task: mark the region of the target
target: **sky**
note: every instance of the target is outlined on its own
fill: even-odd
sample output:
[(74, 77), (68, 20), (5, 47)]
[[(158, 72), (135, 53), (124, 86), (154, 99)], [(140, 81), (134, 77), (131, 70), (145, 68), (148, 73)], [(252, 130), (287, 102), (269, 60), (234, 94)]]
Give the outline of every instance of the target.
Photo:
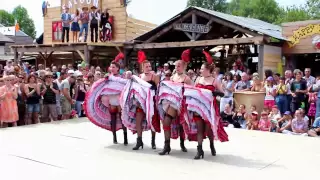
[[(132, 0), (127, 9), (128, 14), (137, 19), (147, 21), (156, 24), (161, 24), (185, 9), (187, 0)], [(1, 3), (0, 9), (4, 9), (10, 12), (17, 6), (21, 5), (27, 9), (30, 17), (34, 20), (37, 33), (38, 37), (43, 31), (43, 23), (42, 10), (41, 8), (43, 0), (10, 0), (10, 3)], [(299, 5), (304, 4), (306, 0), (276, 0), (282, 6)], [(60, 0), (49, 0), (51, 6), (60, 6)]]

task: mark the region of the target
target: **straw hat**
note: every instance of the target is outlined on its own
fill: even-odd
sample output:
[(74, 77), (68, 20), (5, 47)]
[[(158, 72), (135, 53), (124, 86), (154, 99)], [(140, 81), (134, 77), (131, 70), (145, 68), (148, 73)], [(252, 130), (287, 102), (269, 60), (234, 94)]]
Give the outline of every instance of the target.
[(95, 6), (93, 6), (89, 9), (97, 9), (97, 7)]

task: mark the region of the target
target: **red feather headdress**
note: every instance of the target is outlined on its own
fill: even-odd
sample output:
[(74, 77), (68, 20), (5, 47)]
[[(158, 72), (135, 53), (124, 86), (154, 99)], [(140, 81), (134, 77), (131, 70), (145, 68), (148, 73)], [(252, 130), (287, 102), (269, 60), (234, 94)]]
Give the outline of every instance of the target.
[(204, 50), (203, 49), (203, 54), (204, 54), (208, 63), (208, 64), (212, 64), (213, 63), (213, 59), (209, 52), (208, 52)]
[(145, 54), (142, 50), (139, 50), (138, 53), (138, 58), (137, 56), (138, 60), (137, 58), (139, 64), (140, 64), (147, 60), (147, 58)]
[(121, 51), (115, 58), (113, 61), (113, 62), (117, 62), (118, 64), (119, 61), (124, 59), (125, 58), (123, 53)]
[(188, 49), (184, 51), (183, 52), (181, 56), (181, 60), (185, 62), (185, 63), (189, 63), (191, 59), (191, 54), (190, 56), (191, 52), (191, 51), (192, 50)]

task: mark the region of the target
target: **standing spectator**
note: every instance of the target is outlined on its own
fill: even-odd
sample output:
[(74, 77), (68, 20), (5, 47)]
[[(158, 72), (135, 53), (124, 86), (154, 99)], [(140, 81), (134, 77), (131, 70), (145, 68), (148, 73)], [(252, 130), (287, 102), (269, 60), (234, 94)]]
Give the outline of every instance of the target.
[(195, 75), (194, 71), (191, 69), (189, 69), (187, 73), (187, 74), (192, 81), (193, 82), (195, 82), (197, 77)]
[(89, 18), (88, 7), (84, 7), (83, 6), (82, 11), (80, 14), (81, 27), (79, 37), (79, 41), (81, 42), (80, 38), (82, 37), (83, 31), (85, 31), (84, 40), (84, 42), (87, 42), (88, 28)]
[(320, 80), (318, 80), (315, 85), (314, 85), (309, 89), (313, 91), (313, 92), (317, 92), (316, 108), (316, 112), (315, 117), (316, 118), (320, 117)]
[(273, 73), (274, 85), (278, 85), (280, 82), (280, 74), (279, 73), (275, 73), (274, 75)]
[(87, 80), (86, 85), (88, 85), (88, 89), (90, 89), (92, 86), (94, 82), (94, 76), (90, 71), (87, 75)]
[(77, 77), (77, 84), (75, 90), (76, 109), (78, 116), (79, 117), (83, 117), (82, 109), (82, 105), (85, 99), (85, 95), (88, 89), (89, 89), (87, 85), (85, 84), (83, 80), (83, 76), (82, 74), (78, 74)]
[(52, 120), (56, 121), (58, 116), (56, 105), (56, 95), (59, 94), (59, 88), (57, 84), (53, 82), (53, 75), (51, 72), (47, 72), (45, 76), (44, 90), (43, 93), (43, 105), (42, 122), (50, 122), (49, 115), (51, 116)]
[(100, 71), (95, 71), (94, 80), (95, 81), (97, 81), (101, 79), (102, 75)]
[(93, 6), (91, 8), (91, 12), (89, 16), (90, 20), (90, 24), (91, 36), (91, 42), (97, 42), (98, 38), (98, 26), (100, 18), (100, 15), (98, 11), (97, 12), (97, 7)]
[(58, 78), (59, 76), (60, 78), (60, 72), (58, 72), (58, 70), (56, 66), (53, 66), (52, 69), (53, 74), (56, 74)]
[(14, 81), (14, 77), (15, 76), (12, 75), (3, 77), (5, 85), (1, 87), (0, 88), (0, 106), (1, 110), (0, 117), (0, 127), (5, 127), (9, 124), (12, 124), (12, 126), (16, 126), (19, 118), (18, 115), (17, 101), (16, 100), (18, 95), (17, 93), (17, 89), (16, 87), (12, 85), (12, 81)]
[(287, 97), (288, 89), (286, 85), (285, 84), (285, 78), (283, 77), (281, 77), (279, 81), (279, 83), (276, 87), (276, 96), (275, 100), (278, 107), (282, 115), (283, 114), (288, 110), (288, 101)]
[(3, 74), (4, 76), (8, 75), (12, 72), (14, 72), (14, 68), (12, 60), (8, 60), (7, 63), (7, 64), (4, 68), (4, 73)]
[(56, 80), (54, 81), (58, 86), (60, 93), (58, 94), (56, 94), (56, 103), (58, 118), (60, 121), (62, 118), (62, 114), (61, 103), (61, 99), (62, 87), (61, 85), (63, 80), (67, 78), (67, 74), (65, 72), (61, 72), (60, 75), (60, 77)]
[(309, 116), (311, 120), (310, 123), (313, 124), (313, 120), (315, 119), (316, 111), (316, 105), (317, 97), (317, 93), (313, 92), (310, 92), (309, 95), (308, 102), (309, 106), (308, 115)]
[(27, 98), (26, 105), (27, 103), (27, 110), (26, 125), (35, 124), (39, 122), (38, 115), (40, 111), (40, 106), (39, 101), (41, 96), (40, 95), (40, 86), (37, 84), (35, 75), (30, 75), (27, 80), (28, 85), (27, 83), (25, 86), (25, 91)]
[(296, 110), (295, 113), (295, 117), (292, 121), (291, 127), (293, 132), (287, 131), (283, 131), (283, 133), (288, 134), (296, 135), (300, 135), (307, 136), (308, 127), (308, 123), (304, 120), (302, 114), (300, 110)]
[(72, 20), (71, 29), (73, 38), (73, 42), (78, 42), (78, 32), (80, 31), (79, 20), (80, 16), (79, 18), (80, 13), (78, 9), (76, 9), (75, 14), (72, 15)]
[(259, 119), (258, 129), (261, 131), (270, 131), (271, 123), (269, 118), (268, 117), (268, 113), (266, 111), (262, 111), (260, 121)]
[(305, 72), (304, 70), (305, 76), (302, 78), (304, 79), (308, 82), (307, 83), (308, 88), (312, 86), (312, 85), (316, 83), (316, 78), (312, 76), (311, 75), (311, 69), (309, 68), (305, 68)]
[(291, 84), (293, 80), (292, 75), (292, 71), (290, 70), (286, 70), (285, 73), (285, 83), (287, 87), (287, 108), (289, 108), (285, 111), (290, 111), (291, 107), (292, 98), (291, 91)]
[(109, 21), (109, 15), (108, 10), (110, 9), (106, 8), (104, 12), (103, 11), (100, 17), (100, 27), (102, 31), (102, 39), (100, 36), (100, 40), (104, 42), (108, 40), (110, 41), (112, 37), (111, 38), (112, 29), (111, 25)]
[(70, 105), (74, 104), (74, 100), (71, 97), (70, 91), (71, 87), (71, 84), (75, 82), (75, 78), (74, 75), (70, 75), (69, 77), (62, 81), (61, 86), (62, 91), (61, 98), (61, 105), (63, 117), (62, 116), (63, 121), (65, 119), (69, 119), (71, 114), (72, 108), (72, 106)]
[(165, 72), (164, 79), (162, 80), (170, 81), (170, 79), (172, 75), (170, 70), (169, 70)]
[(237, 64), (238, 63), (233, 63), (232, 66), (232, 70), (230, 71), (234, 76), (237, 75), (241, 75), (242, 73), (243, 72), (238, 69), (239, 68)]
[[(5, 84), (4, 79), (0, 77), (0, 87), (4, 86)], [(0, 106), (0, 108), (1, 108), (1, 107)]]
[(266, 93), (264, 101), (264, 106), (269, 108), (270, 110), (275, 104), (275, 98), (274, 98), (276, 95), (276, 86), (273, 85), (273, 79), (270, 75), (266, 80), (266, 84), (263, 89)]
[(320, 136), (320, 117), (318, 117), (313, 124), (311, 129), (308, 131), (308, 135), (312, 137), (316, 137)]
[(250, 90), (250, 82), (248, 80), (247, 75), (246, 73), (242, 73), (241, 76), (241, 81), (240, 81), (235, 85), (235, 89), (236, 93), (238, 91), (246, 91)]
[(296, 70), (294, 71), (295, 79), (292, 83), (290, 88), (292, 97), (291, 108), (292, 112), (294, 112), (300, 108), (304, 108), (305, 95), (307, 92), (307, 84), (305, 80), (303, 79), (302, 78), (302, 73), (300, 70)]
[(18, 109), (19, 121), (18, 119), (17, 125), (20, 126), (25, 125), (25, 119), (26, 109), (26, 105), (25, 101), (26, 99), (26, 95), (24, 90), (25, 86), (25, 78), (24, 76), (20, 74), (18, 77), (18, 81), (16, 85), (17, 85), (18, 91), (17, 90), (18, 94), (17, 101)]
[(64, 11), (65, 12), (61, 14), (62, 26), (63, 27), (62, 34), (62, 42), (65, 42), (65, 36), (66, 38), (66, 42), (69, 42), (69, 34), (70, 28), (71, 16), (69, 12), (69, 7), (66, 6)]
[(258, 76), (253, 76), (252, 87), (251, 86), (251, 91), (257, 92), (261, 92), (262, 89), (263, 91), (263, 84), (260, 80)]
[(224, 91), (224, 95), (221, 99), (220, 104), (220, 111), (223, 111), (226, 104), (230, 104), (232, 108), (233, 102), (233, 95), (235, 84), (233, 80), (233, 76), (232, 73), (228, 72), (227, 72), (225, 76), (225, 79), (222, 83), (222, 87)]

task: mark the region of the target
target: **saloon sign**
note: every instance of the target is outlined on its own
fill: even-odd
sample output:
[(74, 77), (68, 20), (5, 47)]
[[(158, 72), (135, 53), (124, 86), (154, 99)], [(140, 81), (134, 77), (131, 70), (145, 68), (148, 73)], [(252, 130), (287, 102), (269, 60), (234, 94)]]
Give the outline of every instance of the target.
[(309, 25), (302, 27), (301, 27), (295, 31), (294, 31), (292, 36), (288, 38), (289, 42), (289, 44), (288, 42), (290, 48), (294, 46), (300, 42), (300, 40), (316, 34), (320, 34), (320, 24), (309, 24)]
[(65, 7), (69, 7), (69, 9), (84, 7), (88, 6), (92, 6), (99, 7), (99, 1), (101, 0), (62, 0), (66, 3), (62, 3), (63, 5), (63, 10)]
[(199, 24), (191, 24), (185, 23), (181, 23), (179, 24), (175, 24), (174, 27), (175, 30), (183, 31), (187, 32), (200, 33), (204, 34), (209, 32), (211, 28), (211, 26)]

